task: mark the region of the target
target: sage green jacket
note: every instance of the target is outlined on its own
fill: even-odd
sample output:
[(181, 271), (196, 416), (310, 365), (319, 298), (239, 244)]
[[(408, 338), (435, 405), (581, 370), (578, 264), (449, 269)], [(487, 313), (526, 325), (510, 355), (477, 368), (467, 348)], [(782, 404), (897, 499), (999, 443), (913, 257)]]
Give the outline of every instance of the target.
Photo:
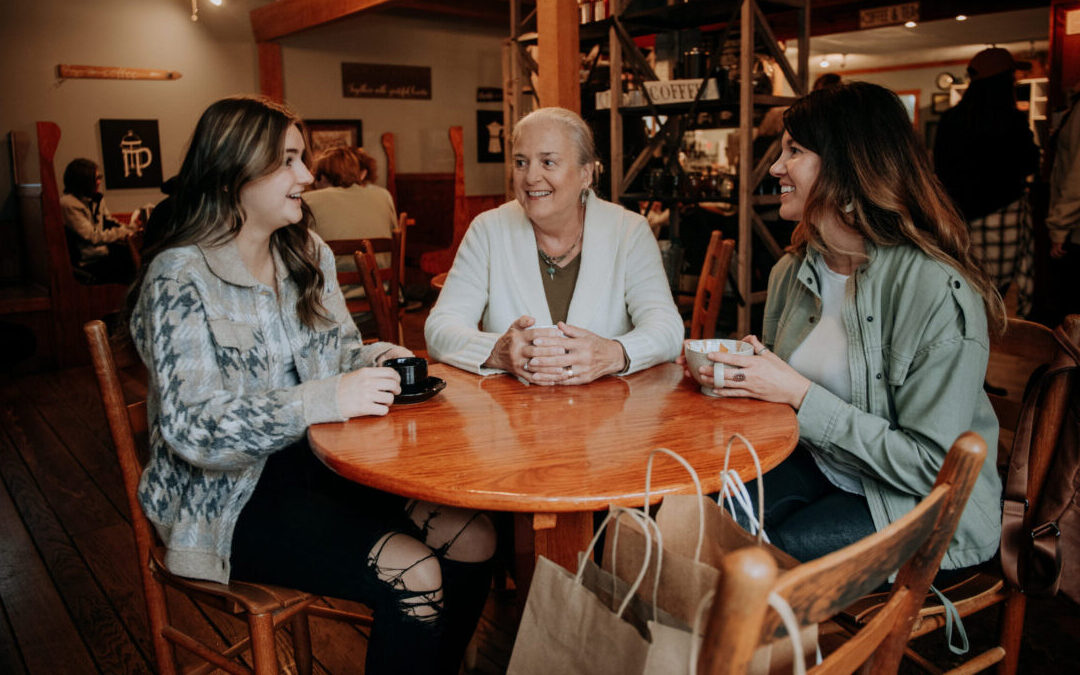
[[(989, 354), (987, 318), (981, 297), (956, 270), (907, 245), (878, 248), (868, 243), (869, 260), (848, 278), (842, 316), (848, 340), (852, 403), (847, 403), (818, 384), (812, 384), (797, 414), (801, 439), (861, 477), (875, 527), (880, 530), (912, 509), (931, 489), (949, 447), (961, 433), (972, 429), (982, 436), (990, 450), (941, 567), (947, 569), (969, 566), (993, 557), (1000, 537), (1000, 481), (994, 465), (999, 423), (983, 389)], [(786, 361), (812, 330), (823, 309), (813, 260), (819, 253), (809, 248), (805, 257), (787, 254), (771, 272), (762, 341)]]

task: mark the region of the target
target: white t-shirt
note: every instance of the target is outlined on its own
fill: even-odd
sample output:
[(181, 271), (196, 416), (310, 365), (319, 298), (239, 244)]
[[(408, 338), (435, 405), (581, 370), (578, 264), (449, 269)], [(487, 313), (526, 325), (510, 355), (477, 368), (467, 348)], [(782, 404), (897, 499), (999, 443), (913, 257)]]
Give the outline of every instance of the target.
[[(805, 340), (794, 350), (788, 363), (801, 374), (845, 401), (851, 402), (851, 380), (848, 362), (849, 352), (847, 335), (841, 311), (845, 297), (848, 275), (840, 274), (830, 269), (822, 256), (817, 256), (814, 266), (820, 283), (820, 292), (822, 300), (822, 315)], [(859, 476), (837, 465), (811, 447), (811, 453), (818, 467), (833, 485), (845, 491), (860, 495), (865, 495)]]

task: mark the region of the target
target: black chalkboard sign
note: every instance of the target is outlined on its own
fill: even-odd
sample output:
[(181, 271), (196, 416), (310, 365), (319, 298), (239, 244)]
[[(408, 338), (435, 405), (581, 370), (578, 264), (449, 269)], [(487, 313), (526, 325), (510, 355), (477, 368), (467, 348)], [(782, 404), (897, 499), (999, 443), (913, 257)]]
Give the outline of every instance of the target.
[(357, 63), (343, 63), (342, 68), (343, 97), (405, 99), (432, 99), (431, 69), (427, 67)]

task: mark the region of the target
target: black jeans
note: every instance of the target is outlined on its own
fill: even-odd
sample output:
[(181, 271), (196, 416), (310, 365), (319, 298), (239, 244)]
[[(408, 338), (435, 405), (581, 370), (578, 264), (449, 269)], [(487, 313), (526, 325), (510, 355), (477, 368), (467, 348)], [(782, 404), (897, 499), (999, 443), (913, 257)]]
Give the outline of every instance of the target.
[(386, 533), (399, 532), (424, 542), (423, 532), (406, 516), (405, 499), (356, 484), (330, 471), (313, 455), (305, 441), (275, 453), (269, 458), (252, 497), (242, 511), (234, 533), (231, 560), (233, 578), (295, 588), (320, 595), (361, 602), (373, 608), (375, 619), (368, 644), (365, 672), (374, 675), (386, 673), (457, 673), (462, 655), (482, 610), (491, 581), (490, 562), (466, 563), (447, 560), (436, 550), (442, 573), (442, 603), (433, 619), (422, 620), (403, 610), (403, 599), (411, 594), (400, 586), (380, 580), (368, 554)]

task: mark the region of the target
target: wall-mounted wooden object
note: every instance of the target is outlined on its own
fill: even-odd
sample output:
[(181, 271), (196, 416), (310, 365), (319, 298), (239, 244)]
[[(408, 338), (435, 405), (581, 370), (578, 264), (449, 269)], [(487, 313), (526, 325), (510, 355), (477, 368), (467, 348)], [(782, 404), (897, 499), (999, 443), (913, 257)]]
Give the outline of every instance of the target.
[(182, 77), (180, 72), (158, 69), (111, 67), (59, 64), (57, 68), (57, 76), (61, 78), (80, 79), (124, 79), (147, 80), (176, 80)]

